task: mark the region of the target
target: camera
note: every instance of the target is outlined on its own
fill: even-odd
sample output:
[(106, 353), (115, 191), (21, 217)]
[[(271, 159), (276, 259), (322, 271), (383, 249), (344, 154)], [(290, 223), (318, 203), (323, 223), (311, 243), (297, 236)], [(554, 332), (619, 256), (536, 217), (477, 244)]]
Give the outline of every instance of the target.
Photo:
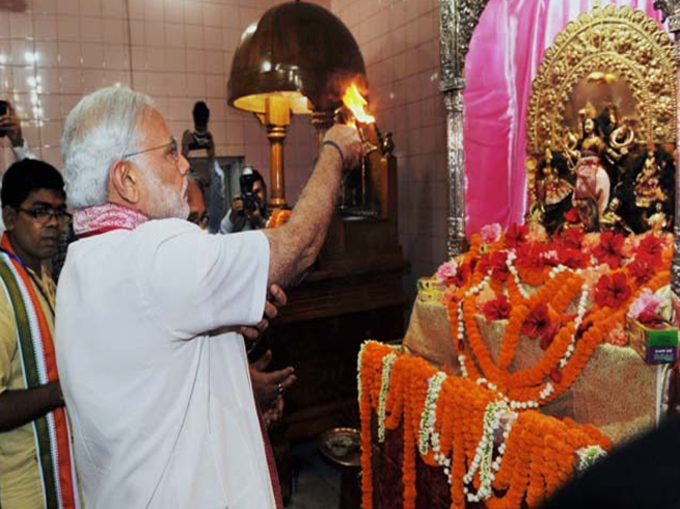
[(243, 201), (245, 212), (252, 212), (262, 207), (262, 205), (259, 198), (255, 192), (253, 192), (253, 186), (255, 182), (259, 180), (259, 177), (253, 174), (244, 174), (239, 177), (239, 182), (241, 190), (241, 197)]
[(194, 150), (207, 149), (211, 142), (211, 137), (209, 131), (204, 131), (200, 132), (195, 130), (192, 134), (192, 140), (189, 145), (189, 150)]
[[(0, 116), (4, 116), (8, 113), (9, 105), (7, 101), (1, 100), (0, 101)], [(2, 129), (0, 129), (0, 138), (2, 138), (6, 136), (6, 131)]]

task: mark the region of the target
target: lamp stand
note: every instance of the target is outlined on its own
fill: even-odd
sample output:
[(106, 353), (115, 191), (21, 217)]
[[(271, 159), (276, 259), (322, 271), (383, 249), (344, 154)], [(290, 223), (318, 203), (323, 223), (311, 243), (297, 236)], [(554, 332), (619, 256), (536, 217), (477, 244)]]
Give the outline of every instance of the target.
[(287, 131), (287, 126), (290, 125), (290, 106), (287, 98), (276, 96), (271, 96), (266, 99), (265, 110), (265, 114), (256, 114), (258, 119), (267, 129), (267, 137), (270, 143), (270, 195), (269, 204), (270, 208), (284, 208), (287, 204), (285, 197), (284, 162), (284, 142)]

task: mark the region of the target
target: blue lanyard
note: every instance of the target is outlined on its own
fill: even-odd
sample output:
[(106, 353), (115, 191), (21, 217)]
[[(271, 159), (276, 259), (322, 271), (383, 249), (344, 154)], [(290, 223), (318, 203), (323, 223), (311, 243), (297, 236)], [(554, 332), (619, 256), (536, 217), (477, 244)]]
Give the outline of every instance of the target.
[(50, 300), (48, 297), (41, 284), (29, 269), (25, 265), (21, 259), (13, 253), (12, 253), (1, 247), (0, 246), (0, 251), (4, 253), (14, 260), (18, 262), (23, 269), (27, 274), (39, 291), (46, 302), (52, 314), (53, 319), (56, 313), (55, 312)]

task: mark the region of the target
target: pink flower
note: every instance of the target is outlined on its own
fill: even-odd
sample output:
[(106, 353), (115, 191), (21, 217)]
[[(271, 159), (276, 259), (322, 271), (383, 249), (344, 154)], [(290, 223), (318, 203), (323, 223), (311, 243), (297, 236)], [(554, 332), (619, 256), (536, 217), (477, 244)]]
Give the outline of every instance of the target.
[(481, 227), (480, 234), (481, 239), (484, 244), (493, 244), (499, 240), (501, 236), (502, 230), (501, 226), (497, 223), (492, 224)]
[(455, 260), (451, 260), (443, 263), (438, 269), (436, 275), (438, 281), (443, 284), (451, 284), (456, 276), (458, 268), (458, 264)]
[(661, 319), (659, 312), (664, 303), (663, 297), (653, 294), (649, 288), (645, 288), (637, 299), (634, 300), (629, 309), (628, 314), (632, 319), (639, 319), (643, 312), (648, 317), (655, 316)]

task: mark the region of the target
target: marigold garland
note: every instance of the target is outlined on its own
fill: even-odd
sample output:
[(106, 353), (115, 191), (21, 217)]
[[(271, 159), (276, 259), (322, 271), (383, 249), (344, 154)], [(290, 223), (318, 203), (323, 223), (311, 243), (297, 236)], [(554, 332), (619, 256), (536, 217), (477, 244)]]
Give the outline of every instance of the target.
[[(385, 427), (393, 430), (403, 423), (404, 445), (402, 471), (405, 509), (414, 508), (417, 496), (416, 485), (415, 460), (421, 433), (438, 434), (437, 459), (450, 474), (452, 508), (464, 509), (466, 502), (464, 478), (478, 451), (484, 431), (484, 419), (491, 402), (500, 400), (496, 394), (467, 379), (454, 376), (447, 377), (425, 361), (414, 356), (400, 354), (392, 364), (386, 408)], [(569, 419), (561, 420), (532, 411), (519, 413), (505, 442), (500, 445), (505, 452), (496, 477), (481, 477), (481, 469), (476, 472), (471, 486), (476, 490), (488, 482), (492, 488), (485, 503), (489, 509), (511, 509), (519, 507), (525, 499), (530, 507), (535, 507), (574, 473), (578, 451), (593, 445), (609, 451), (611, 444), (610, 440), (592, 426), (579, 426)], [(367, 342), (362, 347), (360, 355), (359, 383), (361, 388), (362, 458), (362, 508), (372, 509), (372, 416), (378, 412), (383, 372), (383, 359), (396, 353), (393, 347), (374, 342)], [(441, 382), (433, 429), (421, 430), (421, 423), (427, 423), (431, 418), (430, 409), (426, 405), (429, 381), (436, 375)], [(435, 458), (430, 450), (426, 455), (421, 455), (430, 465)]]
[[(512, 247), (502, 237), (491, 245), (484, 245), (477, 236), (473, 236), (472, 247), (461, 259), (472, 271), (465, 284), (446, 288), (446, 301), (454, 345), (458, 354), (462, 375), (475, 380), (482, 377), (495, 385), (498, 391), (521, 406), (525, 401), (528, 408), (547, 403), (565, 392), (579, 375), (597, 346), (614, 330), (622, 329), (626, 310), (644, 287), (654, 291), (669, 283), (672, 247), (668, 240), (646, 235), (625, 239), (629, 247), (623, 249), (624, 239), (610, 235), (589, 234), (588, 242), (595, 247), (600, 258), (610, 264), (589, 266), (584, 262), (589, 255), (585, 251), (576, 265), (586, 269), (571, 269), (561, 264), (551, 268), (542, 261), (564, 252), (565, 246), (560, 238), (552, 243), (515, 240)], [(490, 287), (498, 296), (499, 283), (507, 292), (511, 306), (497, 362), (493, 360), (478, 325), (478, 312), (474, 304), (475, 296)], [(538, 334), (544, 354), (535, 365), (518, 372), (509, 371), (516, 354), (523, 328)], [(580, 294), (595, 300), (589, 304), (579, 301), (580, 316), (587, 311), (587, 321), (593, 322), (588, 330), (579, 331), (580, 319), (573, 312)], [(527, 327), (527, 320), (535, 316), (543, 316), (546, 322), (537, 322), (539, 329)], [(609, 258), (615, 253), (626, 253), (626, 257), (614, 263)], [(503, 259), (509, 271), (501, 273), (498, 268)], [(540, 306), (545, 306), (547, 314), (535, 315)], [(526, 288), (539, 285), (532, 294)], [(642, 281), (640, 267), (646, 267)], [(611, 272), (610, 266), (622, 267)], [(575, 237), (574, 242), (586, 242)], [(547, 382), (554, 384), (550, 391)]]

